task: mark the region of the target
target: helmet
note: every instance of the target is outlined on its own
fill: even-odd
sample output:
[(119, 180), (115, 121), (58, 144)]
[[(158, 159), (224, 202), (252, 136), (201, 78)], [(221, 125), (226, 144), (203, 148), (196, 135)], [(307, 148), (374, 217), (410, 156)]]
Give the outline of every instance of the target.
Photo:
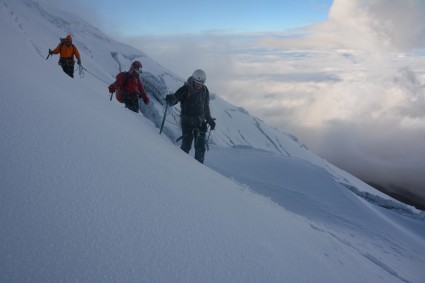
[(206, 80), (206, 75), (204, 71), (200, 69), (198, 69), (194, 71), (192, 75), (193, 80), (199, 83), (204, 84)]
[(67, 41), (72, 41), (72, 39), (71, 35), (67, 35), (65, 39)]
[(138, 61), (134, 61), (131, 66), (131, 69), (142, 68), (142, 64)]

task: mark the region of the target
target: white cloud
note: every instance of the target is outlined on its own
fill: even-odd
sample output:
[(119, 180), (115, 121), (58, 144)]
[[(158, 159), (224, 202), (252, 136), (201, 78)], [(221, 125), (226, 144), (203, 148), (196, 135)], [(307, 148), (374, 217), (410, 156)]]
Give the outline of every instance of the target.
[(386, 51), (410, 51), (410, 50), (423, 47), (425, 43), (425, 2), (420, 0), (353, 0), (349, 1), (343, 0), (335, 0), (329, 11), (327, 21), (319, 24), (305, 28), (311, 32), (304, 37), (292, 40), (281, 40), (271, 37), (264, 43), (283, 46), (286, 48), (290, 47), (335, 48), (344, 48), (364, 50), (373, 53), (375, 52), (380, 53)]
[(250, 113), (283, 130), (295, 134), (314, 151), (354, 173), (370, 181), (424, 190), (425, 181), (421, 175), (425, 168), (424, 156), (425, 108), (424, 86), (425, 82), (425, 57), (421, 55), (412, 55), (411, 51), (423, 48), (425, 39), (425, 0), (335, 0), (329, 12), (326, 22), (299, 30), (278, 33), (236, 34), (213, 32), (196, 35), (125, 37), (118, 38), (140, 49), (183, 78), (187, 78), (196, 68), (203, 68), (207, 73), (207, 84), (211, 91), (218, 94), (234, 104), (245, 107)]
[(423, 46), (425, 33), (425, 2), (418, 0), (370, 0), (366, 1), (362, 0), (353, 1), (335, 0), (329, 12), (329, 25), (342, 33), (342, 39), (351, 46), (361, 49), (365, 48), (382, 50), (385, 49), (402, 51)]

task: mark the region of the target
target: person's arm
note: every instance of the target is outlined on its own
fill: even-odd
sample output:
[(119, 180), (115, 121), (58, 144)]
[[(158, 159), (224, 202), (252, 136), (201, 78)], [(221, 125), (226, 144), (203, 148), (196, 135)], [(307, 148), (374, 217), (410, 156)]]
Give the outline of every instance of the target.
[(74, 54), (77, 60), (77, 64), (81, 65), (79, 64), (81, 64), (81, 59), (80, 54), (78, 49), (75, 45), (73, 46), (74, 50)]
[(205, 85), (206, 91), (206, 98), (204, 104), (204, 111), (205, 117), (207, 121), (207, 122), (213, 119), (211, 118), (213, 117), (211, 117), (209, 104), (210, 100), (209, 92), (208, 87), (207, 89)]
[(143, 100), (146, 105), (149, 104), (150, 100), (145, 90), (144, 91), (144, 87), (140, 79), (138, 79), (139, 98), (143, 99)]
[(110, 93), (111, 93), (115, 92), (117, 88), (121, 87), (122, 83), (123, 83), (124, 75), (123, 73), (119, 73), (116, 77), (116, 81), (108, 87)]
[(59, 54), (61, 50), (61, 45), (63, 45), (59, 43), (55, 49), (53, 50), (53, 54)]
[(174, 105), (178, 103), (182, 98), (185, 93), (187, 93), (187, 85), (185, 85), (181, 87), (173, 94), (170, 94), (166, 96), (166, 100), (169, 105)]
[(213, 130), (214, 130), (216, 125), (215, 120), (215, 119), (211, 117), (209, 104), (210, 100), (209, 91), (207, 87), (205, 85), (206, 91), (206, 97), (204, 105), (204, 110), (205, 118), (208, 124), (210, 125), (212, 131)]

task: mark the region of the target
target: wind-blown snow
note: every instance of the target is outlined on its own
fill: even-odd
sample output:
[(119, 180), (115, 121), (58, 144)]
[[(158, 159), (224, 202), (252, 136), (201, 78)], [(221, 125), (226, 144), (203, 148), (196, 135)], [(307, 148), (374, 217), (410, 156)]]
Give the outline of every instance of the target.
[[(311, 153), (294, 137), (270, 128), (245, 110), (231, 105), (214, 94), (211, 104), (213, 116), (217, 118), (217, 130), (213, 132), (205, 166), (183, 152), (172, 142), (179, 133), (175, 120), (179, 109), (174, 108), (167, 120), (165, 135), (159, 135), (158, 125), (163, 111), (159, 98), (179, 87), (186, 78), (179, 78), (150, 59), (146, 54), (115, 42), (77, 17), (30, 1), (3, 1), (0, 5), (0, 33), (3, 39), (1, 56), (0, 81), (2, 92), (0, 107), (0, 282), (425, 282), (425, 224), (422, 213), (384, 195)], [(110, 102), (106, 82), (112, 82), (120, 64), (125, 70), (136, 57), (144, 64), (144, 76), (153, 103), (150, 107), (143, 106), (144, 115), (133, 113), (115, 101)], [(90, 72), (72, 79), (65, 75), (57, 64), (57, 57), (45, 60), (48, 48), (55, 47), (58, 37), (71, 32), (82, 55), (84, 67)], [(374, 199), (373, 203), (362, 197), (366, 194)]]

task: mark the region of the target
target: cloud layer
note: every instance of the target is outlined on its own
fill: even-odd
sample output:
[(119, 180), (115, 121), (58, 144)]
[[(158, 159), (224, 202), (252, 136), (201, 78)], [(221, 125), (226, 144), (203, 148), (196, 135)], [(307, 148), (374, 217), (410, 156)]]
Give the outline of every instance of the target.
[(206, 70), (210, 89), (236, 105), (241, 105), (254, 114), (284, 131), (294, 133), (312, 150), (341, 167), (367, 181), (391, 188), (401, 187), (425, 198), (425, 104), (425, 57), (416, 51), (424, 48), (425, 30), (425, 2), (418, 0), (389, 0), (353, 1), (335, 0), (329, 12), (328, 21), (302, 30), (267, 34), (230, 34), (210, 33), (173, 37), (148, 37), (126, 40), (139, 47), (163, 64), (183, 77), (189, 76), (193, 70), (200, 67)]

